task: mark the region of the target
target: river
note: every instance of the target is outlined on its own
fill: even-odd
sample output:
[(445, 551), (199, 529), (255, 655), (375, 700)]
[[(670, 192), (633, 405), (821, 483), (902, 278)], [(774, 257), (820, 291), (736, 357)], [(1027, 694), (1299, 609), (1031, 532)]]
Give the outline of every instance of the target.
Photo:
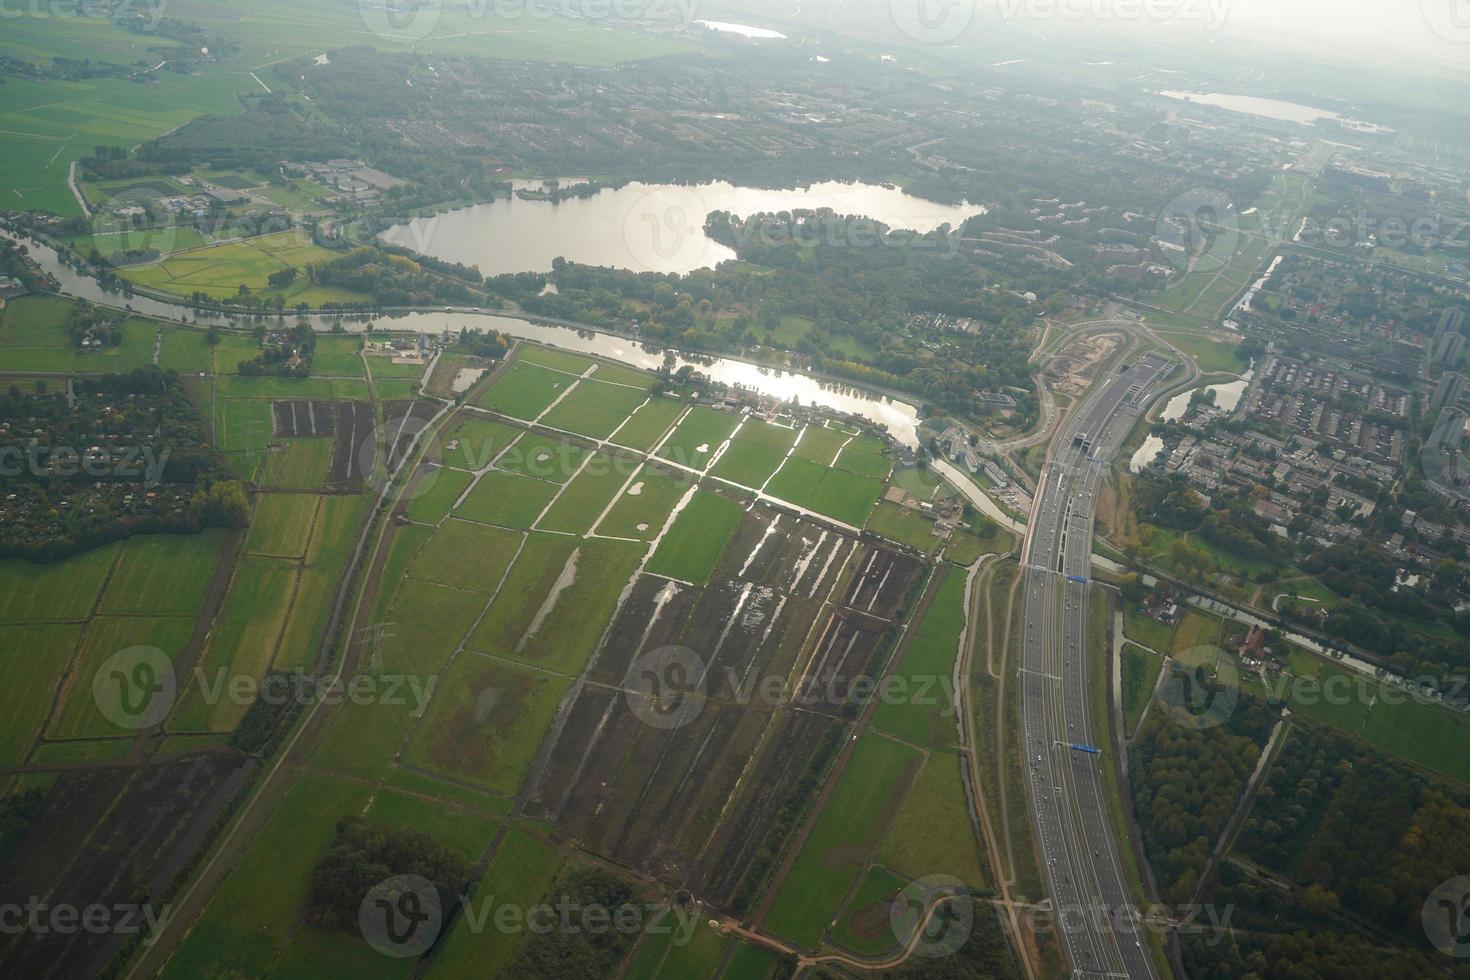
[[(917, 446), (918, 412), (914, 405), (849, 385), (825, 381), (806, 374), (772, 368), (731, 358), (675, 357), (675, 368), (687, 364), (718, 382), (752, 390), (784, 400), (856, 414), (887, 426), (888, 432), (906, 446)], [(457, 307), (453, 312), (416, 312), (372, 318), (376, 325), (390, 329), (437, 335), (447, 329), (495, 330), (513, 337), (616, 360), (638, 368), (653, 369), (663, 364), (663, 353), (646, 350), (638, 341), (612, 334), (534, 322), (518, 317)], [(62, 263), (56, 252), (45, 244), (0, 230), (0, 237), (23, 242), (36, 262), (60, 281), (62, 293), (104, 305), (127, 308), (141, 314), (162, 319), (232, 327), (251, 322), (249, 317), (199, 313), (183, 304), (134, 295), (130, 297), (104, 291), (95, 279)], [(338, 326), (349, 332), (363, 332), (366, 323), (337, 315), (311, 314), (303, 318), (316, 330), (326, 332)], [(282, 318), (296, 323), (297, 314), (287, 314)]]
[[(507, 197), (395, 225), (382, 233), (383, 240), (433, 257), (478, 268), (483, 275), (549, 271), (558, 257), (586, 265), (679, 274), (712, 267), (735, 256), (734, 250), (707, 237), (703, 227), (710, 211), (726, 211), (744, 218), (753, 214), (828, 209), (838, 214), (858, 215), (891, 228), (927, 233), (946, 225), (958, 229), (966, 219), (985, 212), (981, 205), (944, 205), (909, 194), (896, 187), (869, 183), (828, 181), (786, 189), (754, 188), (721, 181), (687, 185), (634, 183), (556, 202)], [(873, 247), (871, 224), (864, 231), (867, 240), (849, 243)]]

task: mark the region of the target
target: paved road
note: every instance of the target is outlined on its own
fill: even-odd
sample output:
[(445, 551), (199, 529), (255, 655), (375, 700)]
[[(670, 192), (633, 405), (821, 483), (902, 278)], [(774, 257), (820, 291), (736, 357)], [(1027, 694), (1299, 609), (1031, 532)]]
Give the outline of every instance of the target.
[(1026, 596), (1020, 672), (1025, 760), (1038, 845), (1062, 941), (1076, 977), (1157, 977), (1156, 970), (1139, 925), (1139, 916), (1125, 880), (1103, 788), (1099, 756), (1069, 747), (1098, 745), (1088, 714), (1086, 655), (1087, 590), (1096, 495), (1103, 471), (1174, 362), (1163, 354), (1151, 353), (1116, 370), (1065, 420), (1042, 476), (1023, 551)]

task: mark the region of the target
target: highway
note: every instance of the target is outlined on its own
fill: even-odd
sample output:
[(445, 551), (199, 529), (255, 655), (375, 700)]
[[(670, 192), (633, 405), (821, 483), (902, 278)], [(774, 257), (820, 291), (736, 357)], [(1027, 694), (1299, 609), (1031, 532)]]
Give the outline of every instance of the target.
[(1088, 714), (1086, 657), (1104, 652), (1086, 650), (1087, 596), (1097, 489), (1106, 466), (1149, 401), (1153, 390), (1175, 365), (1165, 354), (1153, 353), (1113, 370), (1111, 378), (1100, 380), (1060, 429), (1049, 460), (1042, 472), (1022, 554), (1026, 589), (1019, 684), (1022, 696), (1023, 756), (1039, 851), (1060, 937), (1076, 978), (1155, 978), (1157, 971), (1141, 930), (1138, 912), (1125, 879), (1117, 842), (1127, 836), (1123, 828), (1113, 828), (1102, 785), (1101, 766), (1110, 763), (1095, 753), (1073, 747), (1104, 745), (1102, 718), (1096, 734)]

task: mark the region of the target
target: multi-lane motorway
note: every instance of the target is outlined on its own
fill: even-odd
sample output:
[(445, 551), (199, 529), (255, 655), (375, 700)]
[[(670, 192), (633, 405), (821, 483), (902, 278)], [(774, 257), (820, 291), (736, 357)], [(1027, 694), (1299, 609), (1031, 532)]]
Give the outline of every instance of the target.
[(1174, 365), (1166, 355), (1152, 353), (1111, 372), (1061, 426), (1049, 460), (1042, 473), (1023, 551), (1025, 599), (1020, 680), (1024, 744), (1023, 757), (1039, 850), (1057, 925), (1074, 977), (1155, 978), (1157, 974), (1124, 873), (1117, 841), (1102, 787), (1101, 766), (1111, 762), (1088, 748), (1098, 745), (1106, 721), (1100, 718), (1096, 735), (1088, 711), (1086, 656), (1103, 654), (1086, 648), (1086, 607), (1096, 494), (1104, 469), (1149, 401), (1151, 391)]

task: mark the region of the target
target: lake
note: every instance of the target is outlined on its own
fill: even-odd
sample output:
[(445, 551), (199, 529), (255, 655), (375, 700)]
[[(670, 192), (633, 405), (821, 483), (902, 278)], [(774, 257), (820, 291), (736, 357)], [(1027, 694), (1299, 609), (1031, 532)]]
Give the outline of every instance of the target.
[(694, 22), (709, 29), (723, 33), (733, 33), (747, 38), (759, 40), (766, 39), (772, 40), (779, 39), (786, 39), (786, 35), (775, 30), (731, 22), (712, 20), (698, 20)]
[(743, 217), (758, 213), (829, 208), (839, 214), (860, 215), (893, 228), (927, 233), (946, 225), (954, 228), (986, 209), (976, 204), (943, 205), (908, 194), (896, 187), (868, 183), (827, 181), (789, 189), (765, 189), (715, 182), (691, 185), (633, 183), (562, 201), (523, 200), (513, 196), (394, 226), (382, 233), (383, 240), (440, 259), (477, 267), (483, 275), (548, 271), (557, 257), (588, 265), (682, 274), (733, 258), (733, 250), (707, 237), (702, 229), (709, 212), (721, 209)]
[(1179, 91), (1160, 91), (1160, 95), (1175, 99), (1223, 108), (1252, 115), (1305, 125), (1310, 125), (1323, 120), (1336, 122), (1346, 128), (1363, 133), (1392, 133), (1393, 129), (1342, 116), (1338, 112), (1270, 98), (1217, 93), (1199, 93)]

